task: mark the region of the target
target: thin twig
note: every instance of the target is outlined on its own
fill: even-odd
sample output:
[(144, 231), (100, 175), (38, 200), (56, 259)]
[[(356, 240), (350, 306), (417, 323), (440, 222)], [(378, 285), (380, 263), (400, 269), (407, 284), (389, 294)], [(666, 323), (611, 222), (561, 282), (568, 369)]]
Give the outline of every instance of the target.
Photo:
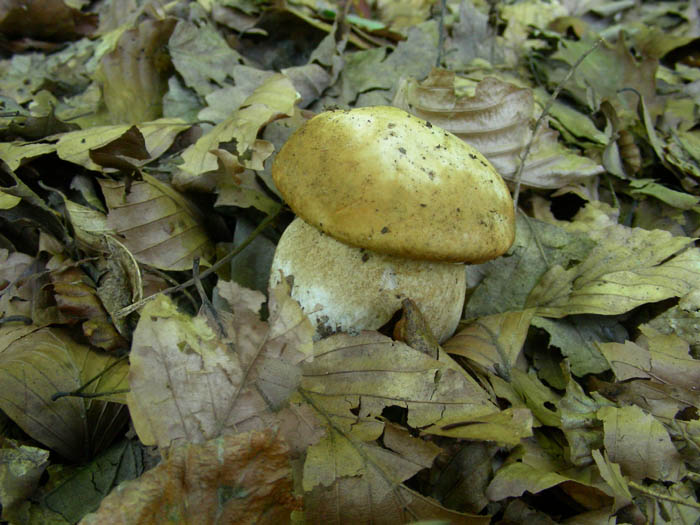
[(639, 484), (633, 481), (628, 481), (628, 485), (632, 488), (648, 496), (658, 499), (668, 501), (673, 503), (690, 507), (696, 509), (700, 509), (700, 503), (689, 501), (678, 496), (673, 496), (664, 494), (645, 486)]
[(63, 397), (77, 397), (86, 398), (103, 397), (107, 395), (129, 392), (129, 389), (105, 392), (87, 393), (83, 393), (83, 390), (100, 378), (106, 373), (120, 363), (129, 357), (125, 355), (116, 360), (81, 386), (75, 390), (69, 392), (61, 391), (55, 393), (51, 396), (51, 400), (55, 401)]
[[(246, 239), (246, 240), (199, 275), (200, 279), (204, 278), (216, 271), (244, 249), (271, 223), (275, 220), (283, 208), (280, 206), (265, 218)], [(147, 297), (117, 311), (113, 317), (117, 319), (122, 318), (137, 310), (155, 298), (160, 294), (170, 294), (187, 288), (195, 284), (195, 279), (192, 278), (185, 282), (162, 291)]]
[(439, 19), (438, 46), (438, 53), (436, 58), (435, 67), (438, 68), (441, 66), (442, 60), (444, 56), (444, 46), (446, 38), (446, 31), (445, 24), (444, 20), (446, 15), (446, 0), (441, 0), (440, 9)]
[(544, 107), (542, 112), (536, 122), (530, 139), (524, 151), (520, 157), (520, 163), (515, 178), (515, 187), (513, 199), (515, 209), (517, 210), (521, 183), (522, 173), (524, 169), (525, 162), (529, 154), (540, 127), (545, 118), (547, 117), (552, 106), (556, 100), (560, 92), (582, 62), (590, 54), (602, 43), (603, 39), (599, 38), (591, 47), (584, 52), (570, 68), (563, 80), (557, 86), (548, 101)]

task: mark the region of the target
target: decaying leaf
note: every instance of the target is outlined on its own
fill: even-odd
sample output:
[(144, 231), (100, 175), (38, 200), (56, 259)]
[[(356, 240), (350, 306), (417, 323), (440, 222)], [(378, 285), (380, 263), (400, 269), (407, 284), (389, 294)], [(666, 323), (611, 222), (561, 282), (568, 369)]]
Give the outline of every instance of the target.
[[(77, 523), (88, 513), (96, 511), (104, 497), (121, 483), (138, 477), (145, 471), (143, 446), (135, 440), (122, 439), (98, 455), (88, 463), (67, 466), (60, 472), (50, 472), (49, 481), (33, 499), (36, 503), (29, 508), (31, 513), (39, 513), (43, 510), (51, 510), (65, 519), (67, 523)], [(49, 519), (32, 516), (36, 522), (53, 524)]]
[[(548, 451), (533, 439), (524, 441), (513, 451), (503, 467), (498, 470), (487, 490), (487, 496), (494, 501), (509, 497), (518, 497), (526, 491), (535, 494), (552, 487), (559, 486), (571, 495), (578, 494), (578, 503), (591, 502), (595, 508), (612, 503), (612, 498), (607, 494), (611, 490), (599, 474), (595, 466), (571, 469), (569, 465), (556, 456), (548, 454)], [(555, 445), (548, 442), (548, 446)]]
[(84, 525), (114, 525), (126, 523), (138, 523), (144, 525), (194, 523), (247, 523), (275, 524), (288, 522), (291, 512), (300, 506), (293, 496), (287, 445), (270, 430), (223, 436), (197, 444), (191, 443), (173, 449), (168, 458), (136, 480), (121, 484), (104, 499), (98, 511), (87, 516), (80, 522)]
[[(84, 460), (109, 444), (113, 438), (122, 428), (127, 418), (126, 407), (98, 399), (63, 397), (53, 402), (52, 396), (59, 392), (72, 392), (103, 372), (99, 379), (83, 389), (85, 393), (111, 392), (126, 389), (127, 363), (109, 355), (97, 352), (72, 340), (64, 330), (56, 328), (40, 328), (31, 327), (5, 328), (0, 334), (0, 376), (3, 386), (0, 396), (0, 408), (30, 436), (66, 457), (75, 460)], [(123, 396), (114, 395), (109, 398), (123, 401)]]
[(184, 270), (192, 267), (192, 262), (195, 257), (201, 257), (206, 261), (213, 254), (213, 248), (203, 228), (201, 215), (185, 197), (168, 185), (148, 175), (144, 175), (143, 180), (132, 183), (127, 190), (126, 183), (101, 179), (100, 183), (108, 205), (107, 227), (114, 231), (124, 244), (138, 261), (158, 268), (172, 270)]
[(119, 334), (109, 318), (96, 292), (95, 285), (83, 271), (77, 267), (73, 266), (60, 271), (51, 272), (50, 276), (53, 287), (55, 300), (64, 320), (69, 324), (80, 322), (84, 334), (93, 346), (110, 351), (127, 348), (127, 343)]
[(412, 522), (419, 520), (465, 525), (489, 525), (491, 516), (461, 513), (441, 506), (437, 502), (401, 485), (391, 490), (391, 482), (376, 473), (374, 476), (340, 478), (329, 487), (317, 487), (304, 497), (305, 523), (320, 524), (364, 523), (369, 522), (386, 525)]
[[(374, 332), (365, 332), (356, 336), (338, 334), (316, 342), (314, 359), (305, 363), (301, 383), (303, 394), (309, 396), (316, 409), (347, 424), (359, 417), (364, 418), (380, 415), (385, 407), (394, 405), (408, 409), (408, 424), (415, 428), (444, 425), (458, 421), (463, 421), (495, 413), (497, 409), (488, 398), (486, 392), (444, 353), (436, 360), (419, 351)], [(359, 409), (357, 416), (352, 412)]]
[(36, 447), (21, 445), (12, 440), (6, 439), (0, 451), (0, 502), (2, 502), (2, 519), (12, 521), (18, 508), (35, 490), (44, 471), (48, 465), (49, 452)]
[(685, 467), (664, 426), (656, 419), (635, 406), (627, 406), (622, 408), (604, 407), (598, 411), (598, 417), (604, 422), (605, 447), (611, 461), (620, 465), (623, 473), (637, 482), (647, 478), (659, 480), (679, 481), (685, 471)]
[(259, 309), (265, 297), (260, 293), (245, 289), (233, 283), (221, 282), (218, 287), (218, 293), (231, 313), (219, 312), (221, 323), (218, 334), (201, 315), (193, 318), (178, 312), (174, 303), (162, 295), (145, 306), (134, 335), (131, 356), (129, 405), (136, 430), (143, 442), (166, 448), (179, 442), (200, 443), (228, 432), (238, 433), (248, 430), (283, 425), (286, 437), (293, 443), (317, 432), (314, 419), (303, 406), (287, 406), (287, 400), (297, 386), (300, 375), (298, 365), (310, 352), (313, 329), (296, 302), (281, 290), (273, 293), (268, 323), (259, 320)]
[(538, 220), (525, 218), (518, 213), (516, 225), (516, 238), (507, 255), (477, 266), (468, 266), (468, 273), (479, 273), (484, 276), (470, 297), (465, 308), (465, 317), (469, 319), (509, 311), (521, 311), (526, 309), (526, 300), (532, 289), (551, 266), (556, 264), (567, 266), (584, 259), (594, 244), (583, 233), (566, 231), (565, 229)]
[[(455, 73), (446, 70), (434, 69), (421, 84), (413, 79), (404, 80), (398, 89), (393, 104), (451, 132), (473, 146), (486, 156), (504, 179), (513, 180), (520, 162), (520, 157), (531, 138), (535, 119), (535, 109), (532, 91), (488, 76), (476, 85), (475, 95), (471, 97), (458, 97), (455, 91)], [(522, 185), (540, 188), (558, 188), (577, 181), (582, 181), (603, 171), (602, 167), (583, 156), (574, 154), (558, 143), (556, 131), (543, 128), (536, 137), (526, 161), (521, 177)]]
[(168, 43), (169, 52), (175, 67), (188, 86), (193, 88), (201, 97), (213, 91), (217, 85), (222, 85), (228, 74), (236, 66), (244, 61), (243, 57), (229, 46), (223, 36), (217, 33), (212, 24), (204, 24), (200, 25), (181, 19), (176, 26)]
[(614, 512), (625, 506), (631, 502), (632, 498), (626, 479), (622, 474), (619, 465), (610, 461), (607, 452), (603, 454), (598, 450), (593, 450), (592, 456), (597, 466), (601, 476), (612, 490), (615, 500), (614, 506), (612, 510)]

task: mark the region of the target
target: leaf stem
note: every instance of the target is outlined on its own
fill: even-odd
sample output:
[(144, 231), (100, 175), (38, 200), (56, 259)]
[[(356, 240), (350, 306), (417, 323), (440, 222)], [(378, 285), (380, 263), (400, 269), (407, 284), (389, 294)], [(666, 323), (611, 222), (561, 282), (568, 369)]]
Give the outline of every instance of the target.
[(548, 115), (550, 110), (564, 86), (573, 75), (575, 71), (585, 58), (595, 50), (602, 43), (603, 39), (599, 38), (591, 47), (584, 52), (570, 68), (565, 77), (557, 86), (544, 107), (542, 112), (536, 122), (529, 141), (520, 157), (520, 163), (514, 179), (515, 181), (515, 188), (513, 197), (515, 210), (517, 210), (521, 183), (522, 173), (524, 169), (525, 162), (529, 154), (538, 132), (544, 120)]

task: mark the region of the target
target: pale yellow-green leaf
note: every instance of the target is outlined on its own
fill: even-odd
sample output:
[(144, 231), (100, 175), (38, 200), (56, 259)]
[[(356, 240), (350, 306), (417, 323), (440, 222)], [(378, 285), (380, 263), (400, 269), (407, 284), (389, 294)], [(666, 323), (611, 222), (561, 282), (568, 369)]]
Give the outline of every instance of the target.
[(254, 144), (260, 128), (277, 116), (284, 115), (291, 116), (293, 112), (298, 95), (291, 82), (287, 77), (281, 74), (277, 74), (267, 79), (244, 103), (242, 107), (229, 118), (217, 125), (181, 154), (184, 162), (180, 167), (184, 184), (188, 178), (195, 178), (203, 174), (217, 169), (217, 160), (212, 151), (218, 148), (221, 143), (235, 141), (236, 152), (241, 162), (245, 165), (245, 157)]
[(609, 486), (615, 498), (615, 504), (612, 510), (614, 512), (627, 505), (633, 500), (626, 480), (622, 473), (619, 465), (610, 461), (607, 452), (603, 454), (598, 450), (592, 450), (592, 457), (597, 466), (601, 476)]
[(0, 191), (0, 209), (7, 210), (15, 207), (21, 201), (21, 197), (14, 196)]
[[(218, 149), (211, 152), (217, 157), (220, 169), (217, 175), (217, 188), (218, 196), (214, 206), (236, 206), (244, 208), (252, 206), (267, 214), (273, 213), (279, 206), (277, 202), (271, 199), (258, 181), (256, 173), (249, 169), (245, 169), (238, 161), (236, 156), (222, 149)], [(253, 147), (254, 157), (261, 142), (269, 146), (264, 156), (265, 157), (272, 153), (272, 145), (264, 141), (256, 141)], [(262, 169), (262, 162), (254, 169)]]
[(673, 190), (656, 182), (652, 179), (636, 179), (629, 182), (632, 189), (631, 194), (636, 197), (640, 195), (647, 195), (655, 197), (663, 202), (681, 210), (690, 210), (697, 206), (700, 198), (684, 192)]
[(487, 490), (487, 494), (490, 499), (495, 501), (510, 497), (517, 497), (522, 495), (526, 491), (533, 493), (537, 493), (570, 480), (569, 478), (553, 471), (538, 469), (523, 463), (517, 462), (500, 468)]
[(21, 165), (22, 161), (27, 160), (46, 154), (53, 152), (56, 148), (55, 144), (43, 143), (9, 142), (0, 142), (0, 157), (8, 166), (10, 170), (14, 171)]
[(102, 247), (102, 240), (104, 235), (115, 233), (107, 226), (107, 216), (104, 214), (92, 208), (77, 203), (64, 197), (64, 204), (68, 213), (77, 240), (83, 243), (93, 249), (98, 249)]
[(646, 478), (668, 481), (677, 481), (685, 474), (685, 467), (681, 458), (662, 423), (636, 406), (627, 406), (620, 408), (608, 406), (601, 408), (597, 414), (604, 424), (604, 441), (607, 452), (611, 461), (620, 465), (624, 474), (633, 480), (639, 482)]
[[(95, 171), (99, 171), (103, 169), (90, 159), (89, 151), (106, 145), (122, 136), (131, 126), (125, 124), (121, 125), (91, 127), (87, 129), (65, 133), (61, 135), (55, 149), (61, 159), (78, 164)], [(190, 126), (177, 118), (163, 118), (150, 122), (143, 123), (136, 125), (145, 140), (146, 147), (152, 159), (158, 157), (168, 149), (177, 135)]]
[(513, 369), (511, 383), (514, 390), (524, 399), (527, 406), (540, 423), (549, 426), (559, 427), (561, 424), (561, 416), (557, 407), (560, 397), (545, 385), (532, 373), (528, 374), (518, 369)]
[(132, 183), (127, 193), (125, 183), (104, 179), (99, 180), (109, 209), (106, 227), (115, 232), (120, 240), (139, 262), (169, 270), (182, 270), (191, 269), (194, 257), (200, 257), (204, 264), (209, 264), (208, 260), (213, 254), (213, 246), (202, 225), (202, 217), (185, 197), (168, 185), (144, 173), (143, 180)]
[(505, 465), (498, 469), (486, 492), (487, 496), (493, 501), (520, 496), (526, 491), (535, 494), (547, 489), (561, 484), (576, 485), (578, 490), (588, 492), (591, 499), (595, 500), (598, 506), (612, 500), (606, 493), (609, 489), (598, 474), (595, 466), (589, 465), (578, 468), (573, 468), (559, 454), (561, 449), (551, 449), (552, 443), (547, 444), (547, 439), (544, 435), (537, 440), (532, 439), (526, 440), (512, 452)]
[(700, 250), (693, 248), (680, 252), (691, 243), (693, 239), (672, 236), (669, 232), (658, 230), (651, 231), (614, 224), (610, 224), (590, 234), (598, 243), (583, 262), (569, 269), (556, 265), (544, 274), (527, 299), (528, 307), (537, 307), (537, 315), (557, 318), (575, 314), (591, 314), (614, 315), (626, 312), (643, 304), (684, 295), (700, 285)]
[(504, 445), (517, 445), (521, 439), (532, 436), (533, 418), (532, 412), (526, 408), (508, 408), (499, 412), (472, 418), (462, 424), (456, 423), (446, 427), (437, 425), (433, 425), (424, 429), (425, 433), (435, 434), (460, 439), (465, 439), (492, 442)]

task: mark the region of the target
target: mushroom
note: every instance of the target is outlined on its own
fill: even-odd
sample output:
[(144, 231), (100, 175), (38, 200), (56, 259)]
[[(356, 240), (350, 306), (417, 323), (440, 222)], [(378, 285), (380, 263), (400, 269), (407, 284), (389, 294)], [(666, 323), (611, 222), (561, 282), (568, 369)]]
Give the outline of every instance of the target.
[(379, 106), (323, 112), (305, 123), (287, 140), (273, 163), (272, 176), (285, 201), (298, 216), (281, 237), (272, 264), (271, 285), (285, 276), (294, 276), (292, 295), (324, 334), (334, 330), (355, 331), (380, 328), (400, 308), (403, 297), (411, 298), (419, 307), (440, 342), (452, 335), (460, 318), (466, 289), (464, 265), (454, 263), (480, 263), (505, 253), (514, 240), (515, 226), (513, 203), (506, 184), (483, 155), (453, 135), (396, 107)]

